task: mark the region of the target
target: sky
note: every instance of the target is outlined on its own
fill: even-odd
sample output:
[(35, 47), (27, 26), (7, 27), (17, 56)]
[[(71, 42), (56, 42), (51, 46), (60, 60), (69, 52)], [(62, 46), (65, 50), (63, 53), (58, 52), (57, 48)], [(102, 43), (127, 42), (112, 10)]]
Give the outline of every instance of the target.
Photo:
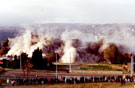
[(13, 25), (28, 24), (47, 23), (85, 23), (96, 24), (115, 23), (135, 23), (135, 0), (0, 0), (0, 25)]

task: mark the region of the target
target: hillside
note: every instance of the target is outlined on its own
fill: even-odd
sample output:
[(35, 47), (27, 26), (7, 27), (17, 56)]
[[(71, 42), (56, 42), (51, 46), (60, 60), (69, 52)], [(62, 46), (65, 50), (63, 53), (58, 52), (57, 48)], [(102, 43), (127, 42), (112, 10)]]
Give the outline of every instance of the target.
[(16, 27), (10, 27), (0, 26), (0, 42), (4, 40), (5, 38), (9, 37), (10, 38), (14, 38), (18, 33), (18, 29), (20, 28)]

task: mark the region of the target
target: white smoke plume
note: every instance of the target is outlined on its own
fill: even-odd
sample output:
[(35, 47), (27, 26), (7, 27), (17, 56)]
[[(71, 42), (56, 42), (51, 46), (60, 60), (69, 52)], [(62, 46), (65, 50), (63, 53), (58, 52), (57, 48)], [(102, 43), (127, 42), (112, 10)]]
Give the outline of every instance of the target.
[(65, 31), (67, 32), (64, 32), (61, 36), (62, 41), (63, 40), (65, 44), (64, 49), (64, 54), (61, 59), (61, 62), (64, 63), (71, 63), (75, 62), (76, 54), (77, 54), (76, 50), (73, 46), (72, 41), (74, 37), (72, 34), (72, 33)]
[(72, 40), (66, 40), (65, 43), (64, 50), (64, 54), (61, 59), (61, 62), (64, 63), (71, 63), (75, 62), (76, 54), (77, 56), (76, 48), (74, 48), (72, 44)]
[[(13, 55), (11, 56), (18, 55), (18, 56), (22, 53), (27, 53), (30, 58), (35, 49), (40, 48), (38, 49), (43, 49), (45, 50), (44, 54), (47, 54), (47, 52), (52, 52), (59, 51), (63, 52), (63, 55), (61, 57), (60, 62), (65, 63), (72, 63), (76, 61), (76, 60), (82, 62), (96, 62), (100, 59), (103, 58), (102, 55), (100, 55), (105, 49), (109, 47), (110, 43), (117, 45), (117, 46), (121, 52), (126, 53), (130, 53), (135, 52), (135, 28), (133, 28), (128, 25), (79, 25), (76, 27), (73, 26), (73, 28), (69, 26), (69, 27), (66, 25), (59, 25), (55, 27), (54, 24), (52, 28), (50, 25), (48, 27), (40, 26), (41, 27), (36, 27), (34, 26), (33, 30), (26, 30), (23, 34), (12, 39), (9, 39), (9, 44), (11, 49), (9, 51), (7, 55)], [(38, 35), (38, 39), (36, 36), (34, 40), (32, 37), (32, 33), (35, 33), (35, 35)], [(59, 39), (60, 40), (56, 45), (56, 41)], [(37, 42), (34, 44), (30, 43), (32, 42)], [(65, 44), (63, 45), (62, 46), (62, 41)], [(77, 38), (77, 40), (79, 41), (75, 42)]]
[[(26, 29), (25, 33), (15, 38), (11, 39), (9, 39), (9, 44), (11, 48), (7, 54), (8, 55), (14, 56), (15, 55), (19, 56), (20, 55), (23, 53), (29, 54), (28, 55), (28, 57), (32, 57), (32, 55), (35, 49), (36, 51), (37, 48), (41, 49), (46, 45), (48, 45), (50, 40), (47, 39), (43, 36), (37, 35), (39, 36), (34, 35), (33, 37), (32, 32), (33, 31), (27, 30)], [(36, 44), (31, 44), (34, 43)]]

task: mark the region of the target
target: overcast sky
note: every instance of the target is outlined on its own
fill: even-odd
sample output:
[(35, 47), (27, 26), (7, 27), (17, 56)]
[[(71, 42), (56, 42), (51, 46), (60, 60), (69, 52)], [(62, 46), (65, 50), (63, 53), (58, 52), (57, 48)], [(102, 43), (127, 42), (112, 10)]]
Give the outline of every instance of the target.
[(24, 24), (43, 23), (100, 23), (98, 24), (107, 23), (135, 23), (135, 0), (0, 0), (0, 25), (5, 25)]

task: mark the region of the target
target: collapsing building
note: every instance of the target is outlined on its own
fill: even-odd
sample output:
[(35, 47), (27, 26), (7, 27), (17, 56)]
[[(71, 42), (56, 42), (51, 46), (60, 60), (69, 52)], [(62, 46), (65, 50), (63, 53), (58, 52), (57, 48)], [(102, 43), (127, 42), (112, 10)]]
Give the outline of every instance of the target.
[[(102, 38), (98, 38), (101, 36), (96, 37), (96, 39), (95, 40), (95, 35), (91, 34), (89, 36), (89, 34), (76, 31), (72, 33), (73, 32), (64, 32), (58, 37), (54, 37), (55, 35), (52, 37), (50, 33), (50, 36), (49, 34), (44, 35), (36, 33), (35, 34), (30, 31), (31, 30), (26, 30), (26, 32), (22, 35), (12, 39), (9, 39), (9, 43), (10, 47), (11, 48), (7, 54), (7, 56), (19, 56), (23, 54), (24, 53), (29, 57), (27, 58), (32, 58), (34, 52), (37, 50), (41, 52), (42, 52), (42, 58), (48, 62), (55, 62), (56, 56), (57, 53), (59, 57), (58, 60), (58, 62), (62, 63), (66, 63), (83, 62), (89, 62), (93, 63), (98, 62), (117, 63), (126, 63), (128, 60), (125, 53), (121, 52), (122, 51), (121, 47), (115, 44), (116, 43), (111, 43), (106, 41)], [(37, 58), (37, 63), (38, 61), (38, 56)]]

